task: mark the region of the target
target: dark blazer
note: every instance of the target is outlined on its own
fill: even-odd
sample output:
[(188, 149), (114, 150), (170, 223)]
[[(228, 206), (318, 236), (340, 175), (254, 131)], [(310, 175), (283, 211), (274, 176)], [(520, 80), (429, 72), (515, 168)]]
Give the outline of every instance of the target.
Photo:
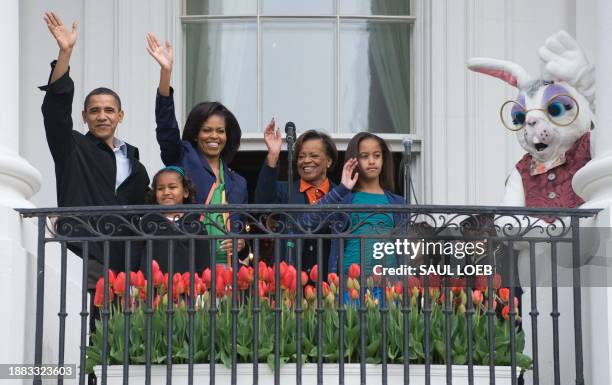
[[(322, 198), (317, 204), (352, 204), (353, 194), (351, 190), (350, 190), (342, 184), (339, 184)], [(331, 248), (329, 258), (329, 272), (338, 272), (338, 265), (339, 243), (336, 237), (331, 240)], [(404, 198), (387, 190), (384, 191), (384, 192), (388, 199), (390, 204), (407, 204)], [(303, 217), (306, 223), (315, 224), (320, 220), (321, 215), (311, 214)], [(346, 225), (348, 218), (342, 214), (342, 216), (338, 215), (337, 218), (331, 219)], [(393, 216), (395, 224), (401, 223), (403, 219), (401, 214), (393, 213)], [(343, 228), (346, 226), (340, 226), (337, 228)]]
[[(295, 181), (291, 186), (292, 199), (288, 202), (288, 191), (289, 187), (288, 182), (284, 182), (278, 181), (278, 167), (272, 168), (264, 161), (258, 177), (258, 180), (255, 192), (255, 203), (262, 204), (272, 204), (276, 203), (281, 204), (309, 204), (306, 194), (300, 191), (300, 180)], [(313, 239), (308, 240), (304, 240), (302, 250), (302, 269), (308, 270), (317, 263), (317, 241)], [(330, 249), (330, 240), (323, 240), (323, 257), (324, 263), (322, 268), (324, 280), (327, 276), (327, 259)], [(329, 233), (329, 226), (325, 226), (318, 232), (324, 234)], [(287, 242), (283, 242), (280, 250), (287, 250)], [(336, 186), (330, 180), (330, 188)]]
[[(68, 72), (54, 82), (38, 88), (45, 92), (42, 110), (47, 141), (55, 166), (57, 201), (59, 207), (132, 205), (143, 204), (149, 183), (149, 179), (146, 169), (139, 161), (138, 149), (126, 143), (127, 155), (131, 165), (131, 173), (116, 190), (116, 162), (114, 152), (105, 143), (90, 133), (84, 134), (73, 130), (72, 105), (74, 94), (74, 84)], [(88, 272), (90, 288), (102, 274), (103, 247), (101, 242), (89, 242), (90, 267)], [(110, 268), (117, 271), (125, 270), (125, 249), (124, 242), (109, 242)], [(72, 220), (64, 219), (58, 222), (56, 227), (58, 234), (77, 236), (89, 236), (89, 232)], [(102, 229), (108, 221), (116, 226), (121, 220), (117, 218), (99, 221), (91, 221)], [(69, 244), (70, 250), (83, 257), (80, 242)], [(125, 227), (117, 228), (113, 235), (126, 235), (130, 233)], [(50, 66), (55, 67), (55, 60)]]
[[(185, 215), (177, 221), (173, 221), (159, 216), (142, 220), (141, 225), (145, 232), (165, 236), (182, 234), (187, 233), (191, 234), (198, 230), (197, 234), (205, 236), (206, 232), (199, 219), (199, 214), (191, 213)], [(180, 273), (189, 272), (190, 242), (185, 239), (178, 239), (173, 241), (173, 273)], [(203, 270), (210, 266), (210, 241), (203, 239), (196, 239), (194, 242), (194, 271), (201, 275)], [(165, 273), (169, 271), (169, 241), (165, 239), (155, 239), (152, 243), (152, 253), (151, 258), (157, 261), (161, 271)], [(141, 248), (140, 263), (140, 269), (146, 273), (147, 261), (147, 248), (145, 243)]]
[[(156, 135), (160, 148), (162, 161), (166, 166), (175, 165), (183, 167), (196, 187), (196, 203), (204, 203), (216, 178), (208, 162), (198, 150), (190, 143), (181, 139), (178, 124), (175, 115), (175, 110), (172, 87), (169, 96), (162, 96), (157, 92), (155, 113), (156, 119)], [(223, 162), (227, 203), (247, 203), (248, 199), (247, 183), (244, 178), (232, 170)]]
[[(146, 169), (139, 161), (138, 149), (126, 143), (127, 155), (131, 165), (131, 172), (127, 179), (115, 190), (116, 176), (116, 162), (114, 153), (110, 147), (90, 133), (84, 134), (73, 130), (72, 113), (72, 105), (74, 93), (74, 84), (68, 72), (54, 82), (38, 88), (46, 92), (42, 106), (45, 130), (48, 145), (55, 164), (57, 199), (58, 207), (143, 204), (149, 183), (149, 179)], [(54, 61), (52, 67), (56, 66)]]

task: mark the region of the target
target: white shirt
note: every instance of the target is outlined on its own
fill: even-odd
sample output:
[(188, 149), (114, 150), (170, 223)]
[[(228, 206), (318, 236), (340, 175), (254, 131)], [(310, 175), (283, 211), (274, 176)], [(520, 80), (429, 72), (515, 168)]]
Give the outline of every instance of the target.
[(117, 138), (113, 138), (113, 151), (115, 156), (116, 162), (116, 178), (115, 191), (131, 173), (131, 163), (127, 155), (127, 146), (124, 142)]

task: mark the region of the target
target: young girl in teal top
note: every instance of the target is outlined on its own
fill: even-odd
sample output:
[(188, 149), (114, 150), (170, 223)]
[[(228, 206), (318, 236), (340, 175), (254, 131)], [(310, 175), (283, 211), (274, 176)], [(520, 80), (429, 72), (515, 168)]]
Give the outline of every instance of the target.
[[(404, 198), (393, 193), (394, 187), (394, 171), (392, 155), (385, 141), (376, 135), (366, 132), (361, 132), (354, 136), (349, 143), (345, 155), (346, 162), (343, 168), (341, 183), (333, 189), (320, 200), (319, 204), (364, 204), (373, 205), (396, 204), (405, 204)], [(362, 223), (352, 234), (387, 234), (401, 220), (399, 215), (391, 213), (356, 213), (351, 215), (351, 226)], [(355, 263), (360, 264), (361, 260), (360, 253), (361, 249), (360, 238), (346, 239), (344, 246), (344, 259), (342, 268), (346, 272), (351, 264)], [(368, 239), (365, 243), (365, 271), (366, 275), (371, 275), (373, 266), (377, 264), (384, 264), (389, 267), (394, 267), (397, 263), (395, 256), (385, 256), (385, 260), (375, 260), (372, 256), (373, 243), (382, 240)], [(329, 272), (338, 270), (338, 240), (334, 239), (332, 245), (329, 260)]]

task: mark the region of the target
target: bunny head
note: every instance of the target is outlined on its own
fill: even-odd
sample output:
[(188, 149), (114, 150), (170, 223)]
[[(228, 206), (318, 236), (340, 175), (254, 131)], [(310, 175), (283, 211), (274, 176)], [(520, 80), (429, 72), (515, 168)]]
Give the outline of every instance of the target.
[(532, 78), (520, 65), (510, 62), (486, 58), (473, 58), (468, 61), (468, 68), (473, 71), (486, 74), (500, 79), (517, 88), (519, 92), (516, 98), (503, 104), (500, 112), (500, 116), (505, 127), (511, 131), (515, 131), (520, 144), (537, 162), (550, 166), (563, 156), (581, 136), (588, 132), (591, 127), (594, 115), (591, 109), (591, 102), (570, 83), (562, 79), (548, 79)]

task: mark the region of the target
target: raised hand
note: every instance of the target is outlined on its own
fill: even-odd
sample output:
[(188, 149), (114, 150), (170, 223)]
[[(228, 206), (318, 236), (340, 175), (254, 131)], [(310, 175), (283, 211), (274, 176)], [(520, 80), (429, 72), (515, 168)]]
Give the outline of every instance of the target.
[(266, 144), (268, 151), (267, 158), (267, 162), (270, 167), (275, 167), (279, 157), (281, 151), (282, 143), (282, 139), (280, 131), (275, 123), (275, 119), (273, 117), (264, 130), (264, 143)]
[(46, 12), (44, 16), (44, 20), (46, 23), (49, 30), (57, 42), (61, 52), (62, 51), (66, 52), (72, 50), (76, 42), (77, 38), (77, 23), (73, 22), (71, 31), (64, 25), (59, 17), (55, 13), (51, 12)]
[(282, 140), (281, 135), (279, 130), (275, 123), (275, 119), (273, 118), (266, 127), (264, 131), (264, 141), (266, 145), (269, 152), (272, 152), (277, 154), (281, 152)]
[(539, 50), (540, 59), (545, 63), (544, 72), (544, 76), (551, 79), (566, 81), (586, 97), (590, 104), (593, 111), (595, 106), (595, 85), (594, 68), (588, 61), (584, 53), (576, 41), (566, 31), (560, 31), (547, 39), (544, 44)]
[(160, 64), (161, 68), (168, 71), (172, 71), (173, 61), (173, 49), (170, 43), (168, 41), (163, 45), (161, 45), (156, 37), (151, 32), (146, 34), (147, 45), (146, 49), (153, 58)]
[(589, 64), (583, 52), (580, 48), (575, 40), (565, 31), (560, 31), (546, 40), (544, 46), (540, 47), (539, 52), (541, 59), (546, 63), (546, 71), (560, 80), (571, 82), (575, 80), (581, 70)]
[(359, 174), (354, 172), (358, 164), (357, 158), (354, 158), (347, 160), (343, 167), (341, 179), (341, 183), (350, 190), (352, 190), (356, 184), (358, 180)]

